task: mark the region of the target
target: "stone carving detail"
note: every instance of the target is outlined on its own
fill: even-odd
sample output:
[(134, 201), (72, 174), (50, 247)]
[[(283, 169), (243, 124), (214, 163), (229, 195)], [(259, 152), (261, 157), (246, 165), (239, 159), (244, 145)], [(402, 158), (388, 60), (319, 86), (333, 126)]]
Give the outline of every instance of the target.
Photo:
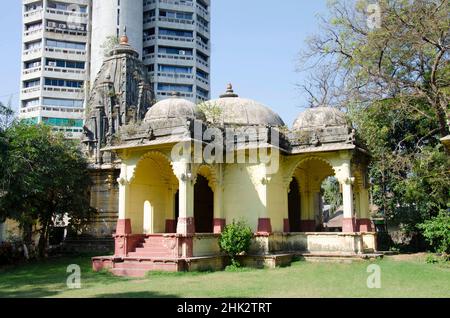
[(127, 36), (122, 36), (120, 44), (114, 48), (104, 62), (93, 85), (87, 105), (83, 140), (86, 154), (94, 164), (100, 165), (106, 163), (111, 163), (115, 160), (111, 153), (102, 153), (101, 148), (113, 145), (116, 139), (120, 139), (120, 128), (129, 125), (139, 125), (144, 118), (153, 101), (152, 87), (144, 64), (140, 61), (138, 53), (128, 45)]

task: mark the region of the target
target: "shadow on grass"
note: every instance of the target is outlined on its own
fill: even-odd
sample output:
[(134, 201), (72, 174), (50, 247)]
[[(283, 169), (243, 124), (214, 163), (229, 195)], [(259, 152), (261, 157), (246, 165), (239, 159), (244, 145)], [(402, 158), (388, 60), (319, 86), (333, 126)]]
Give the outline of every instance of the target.
[(138, 298), (136, 299), (143, 298), (157, 298), (155, 299), (162, 298), (170, 298), (174, 299), (180, 297), (173, 295), (167, 295), (154, 292), (151, 292), (145, 291), (143, 292), (127, 292), (123, 293), (105, 294), (98, 295), (94, 298)]
[(20, 265), (14, 268), (4, 269), (0, 271), (0, 298), (14, 298), (18, 297), (31, 298), (57, 296), (67, 290), (66, 279), (73, 273), (67, 273), (67, 266), (74, 264), (80, 266), (82, 282), (84, 286), (88, 287), (99, 285), (106, 285), (129, 280), (126, 278), (116, 277), (106, 271), (97, 273), (92, 270), (90, 256), (81, 256), (73, 258), (64, 257), (53, 259), (49, 259), (38, 262)]

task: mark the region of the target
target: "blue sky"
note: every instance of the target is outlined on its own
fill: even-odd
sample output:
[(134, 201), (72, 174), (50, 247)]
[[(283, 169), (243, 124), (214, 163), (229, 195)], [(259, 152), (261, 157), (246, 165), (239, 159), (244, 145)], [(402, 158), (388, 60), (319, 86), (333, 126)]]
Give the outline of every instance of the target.
[[(303, 80), (303, 75), (295, 72), (297, 56), (307, 37), (317, 30), (317, 14), (326, 13), (326, 0), (212, 0), (212, 97), (215, 98), (225, 91), (227, 82), (232, 82), (236, 92), (242, 97), (254, 99), (267, 105), (280, 114), (287, 124), (291, 125), (297, 115), (306, 104), (305, 99), (295, 85)], [(21, 20), (21, 0), (7, 0), (2, 3), (2, 11), (0, 22), (1, 37), (0, 44), (0, 100), (6, 103), (13, 94), (13, 106), (17, 107), (20, 84)]]

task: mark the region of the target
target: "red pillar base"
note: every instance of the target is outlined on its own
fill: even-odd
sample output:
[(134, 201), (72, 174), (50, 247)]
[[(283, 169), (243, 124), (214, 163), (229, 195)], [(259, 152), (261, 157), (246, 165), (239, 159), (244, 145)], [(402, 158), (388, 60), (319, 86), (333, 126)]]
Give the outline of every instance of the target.
[(290, 227), (290, 223), (289, 219), (284, 219), (284, 233), (290, 233), (291, 231)]
[(214, 219), (213, 223), (214, 233), (214, 234), (218, 234), (222, 233), (226, 226), (226, 220), (224, 219)]
[(177, 230), (177, 234), (182, 234), (186, 235), (191, 234), (195, 234), (195, 221), (193, 217), (188, 218), (184, 218), (180, 217), (181, 218), (178, 218)]
[(272, 232), (271, 219), (269, 218), (260, 218), (258, 222), (258, 234), (271, 234)]
[(301, 221), (300, 222), (300, 231), (303, 232), (316, 232), (316, 224), (315, 220), (303, 220)]
[(342, 231), (345, 233), (353, 233), (357, 231), (358, 230), (357, 227), (356, 220), (351, 218), (352, 219), (344, 218), (343, 220)]
[(373, 232), (374, 230), (374, 226), (373, 228), (372, 221), (369, 219), (359, 219), (358, 222), (359, 232)]
[(116, 235), (127, 235), (132, 234), (131, 221), (130, 219), (119, 219), (117, 222), (116, 231)]
[(171, 220), (167, 219), (166, 222), (165, 229), (165, 233), (176, 233), (177, 229), (177, 224), (176, 220)]

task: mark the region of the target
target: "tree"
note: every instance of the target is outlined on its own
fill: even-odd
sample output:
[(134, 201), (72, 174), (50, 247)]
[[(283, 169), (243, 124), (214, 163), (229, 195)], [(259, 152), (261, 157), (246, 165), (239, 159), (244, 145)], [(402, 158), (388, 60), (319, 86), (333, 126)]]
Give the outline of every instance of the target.
[(103, 54), (105, 57), (109, 56), (109, 55), (111, 51), (115, 46), (119, 44), (119, 40), (117, 36), (107, 36), (105, 40), (101, 46), (102, 51), (103, 49)]
[(12, 124), (14, 120), (15, 114), (11, 106), (11, 101), (6, 105), (4, 105), (1, 101), (0, 104), (0, 131), (3, 131), (7, 129)]
[(308, 40), (308, 48), (301, 53), (299, 70), (313, 73), (309, 85), (303, 85), (312, 105), (325, 101), (328, 105), (347, 110), (358, 132), (358, 139), (364, 142), (374, 157), (369, 172), (373, 183), (372, 193), (374, 201), (392, 222), (404, 224), (409, 231), (420, 232), (418, 224), (437, 216), (440, 211), (448, 207), (450, 195), (449, 159), (438, 139), (448, 134), (447, 120), (449, 115), (450, 81), (448, 0), (381, 0), (373, 4), (365, 0), (337, 0), (329, 2), (329, 16), (321, 19), (319, 32)]
[[(329, 2), (330, 17), (321, 19), (320, 32), (309, 39), (308, 48), (301, 53), (301, 70), (314, 70), (316, 73), (327, 68), (334, 76), (325, 78), (328, 86), (337, 85), (341, 87), (331, 91), (340, 92), (341, 97), (336, 99), (341, 107), (352, 105), (359, 107), (366, 107), (374, 101), (395, 98), (404, 109), (415, 108), (411, 100), (419, 100), (426, 106), (424, 110), (414, 109), (425, 118), (434, 118), (438, 124), (438, 132), (442, 138), (448, 134), (449, 86), (450, 82), (449, 61), (450, 40), (449, 35), (450, 25), (448, 17), (448, 0), (377, 0), (378, 9), (371, 13), (367, 10), (374, 7), (366, 0), (341, 0)], [(376, 14), (380, 13), (378, 26), (370, 22), (371, 15)], [(323, 94), (320, 88), (316, 86), (316, 93)], [(309, 88), (309, 95), (314, 90)]]
[(4, 193), (0, 198), (0, 219), (10, 218), (18, 221), (24, 232), (24, 239), (26, 243), (30, 243), (30, 229), (32, 225), (38, 225), (40, 236), (38, 250), (40, 256), (45, 256), (49, 234), (56, 220), (66, 217), (74, 224), (89, 220), (95, 211), (90, 207), (90, 197), (88, 191), (90, 184), (90, 179), (87, 167), (87, 163), (75, 142), (66, 140), (63, 135), (52, 132), (50, 127), (42, 125), (28, 125), (24, 123), (16, 123), (5, 132), (7, 144), (4, 166), (4, 172), (0, 177), (0, 193)]
[(326, 179), (322, 185), (323, 196), (326, 203), (330, 205), (330, 211), (331, 213), (335, 213), (342, 205), (343, 204), (343, 200), (340, 189), (340, 185), (338, 181), (335, 177), (331, 177)]

